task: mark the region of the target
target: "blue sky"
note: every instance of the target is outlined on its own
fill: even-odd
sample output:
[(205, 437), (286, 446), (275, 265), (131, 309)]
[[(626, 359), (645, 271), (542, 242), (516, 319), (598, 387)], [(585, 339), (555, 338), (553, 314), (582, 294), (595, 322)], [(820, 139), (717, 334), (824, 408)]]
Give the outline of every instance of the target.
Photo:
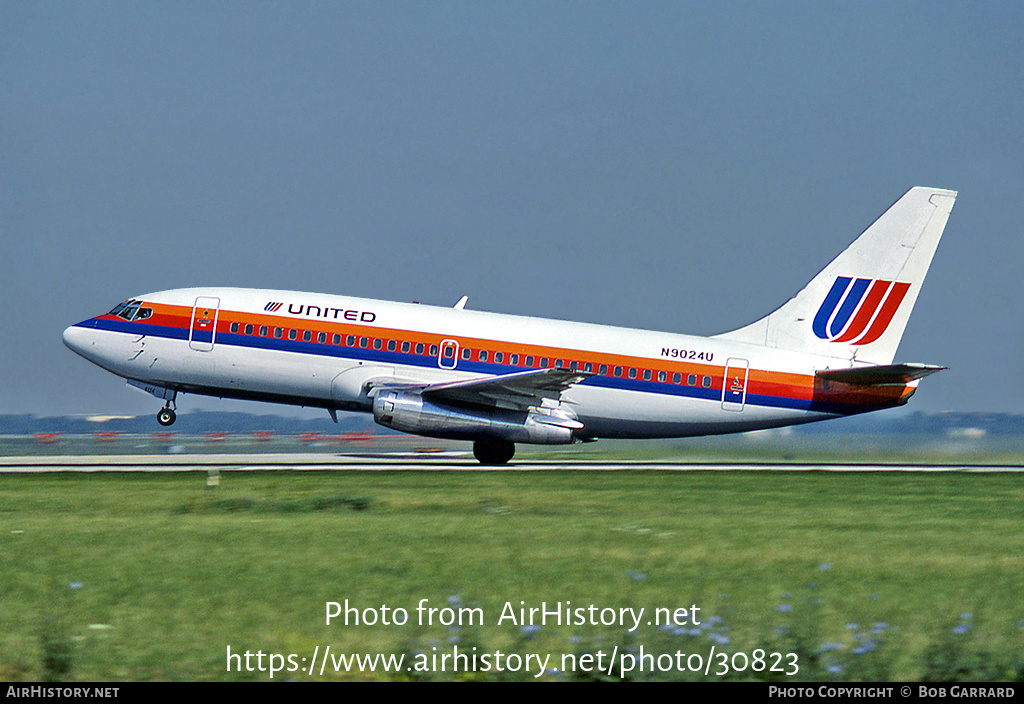
[[(825, 3), (385, 2), (290, 3), (0, 2), (0, 279), (3, 293), (0, 413), (150, 413), (160, 405), (63, 348), (62, 328), (145, 292), (199, 285), (281, 288), (450, 305), (467, 293), (472, 308), (696, 334), (713, 334), (749, 323), (780, 305), (912, 185), (954, 188), (960, 195), (896, 359), (951, 367), (924, 381), (909, 410), (1024, 412), (1024, 316), (1022, 310), (1024, 150), (1024, 8), (1018, 3), (892, 2)], [(269, 409), (187, 396), (179, 407)]]

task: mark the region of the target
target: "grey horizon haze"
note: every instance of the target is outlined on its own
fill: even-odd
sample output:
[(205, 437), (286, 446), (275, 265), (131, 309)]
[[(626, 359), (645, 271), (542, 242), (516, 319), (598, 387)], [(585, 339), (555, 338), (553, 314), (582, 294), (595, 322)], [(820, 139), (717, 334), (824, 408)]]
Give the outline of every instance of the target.
[[(1024, 412), (1024, 237), (1024, 6), (1013, 2), (779, 3), (610, 2), (70, 3), (0, 1), (0, 230), (3, 244), (0, 367), (0, 413), (154, 415), (160, 403), (73, 354), (60, 342), (63, 328), (146, 292), (195, 286), (234, 286), (318, 292), (450, 306), (468, 294), (468, 308), (700, 335), (715, 334), (750, 323), (784, 303), (911, 186), (957, 189), (957, 201), (895, 359), (950, 367), (924, 380), (906, 410)], [(185, 395), (178, 408), (292, 413), (294, 409)]]

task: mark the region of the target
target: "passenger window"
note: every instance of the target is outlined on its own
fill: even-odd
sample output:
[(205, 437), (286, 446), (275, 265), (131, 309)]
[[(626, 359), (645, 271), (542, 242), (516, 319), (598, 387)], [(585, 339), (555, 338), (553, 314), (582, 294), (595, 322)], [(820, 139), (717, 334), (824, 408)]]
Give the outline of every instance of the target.
[(244, 333), (247, 335), (252, 335), (254, 330), (254, 328), (253, 324), (246, 324), (246, 325), (244, 329)]
[(673, 383), (676, 384), (680, 384), (682, 379), (681, 373), (677, 372), (673, 374)]
[(695, 374), (689, 374), (687, 378), (687, 385), (690, 386), (695, 386), (697, 382), (697, 378)]
[(598, 373), (601, 375), (607, 375), (608, 371), (608, 366), (605, 364), (600, 364)]
[(289, 340), (296, 340), (298, 336), (298, 331), (295, 329), (289, 329), (288, 332), (288, 336)]
[(702, 386), (705, 388), (710, 388), (712, 385), (712, 378), (709, 376), (703, 376), (702, 381)]
[(232, 322), (230, 325), (230, 332), (233, 333), (237, 333), (239, 330), (239, 323), (237, 322)]
[(277, 338), (282, 338), (284, 333), (284, 329), (280, 327), (276, 327), (274, 331), (274, 337)]
[(317, 337), (318, 343), (322, 343), (320, 344), (326, 343), (327, 339), (327, 334), (324, 332), (320, 332)]
[(529, 367), (533, 367), (534, 365), (534, 358), (532, 355), (528, 355), (525, 359), (525, 366)]
[(266, 337), (268, 334), (268, 326), (264, 325), (262, 325), (259, 329), (259, 335), (262, 337)]
[(519, 362), (519, 355), (517, 354), (511, 354), (510, 357), (510, 364), (514, 366), (518, 366)]
[(470, 348), (467, 347), (462, 349), (462, 359), (467, 360), (471, 359), (471, 353), (472, 353)]
[(629, 378), (632, 379), (636, 379), (637, 375), (637, 369), (635, 368), (629, 368), (628, 373)]
[(621, 377), (623, 368), (620, 366), (615, 366), (614, 369), (614, 376), (617, 377)]
[(332, 338), (332, 343), (335, 345), (340, 345), (341, 343), (341, 335), (339, 334), (334, 334)]
[(415, 354), (420, 355), (422, 355), (424, 351), (424, 344), (422, 343), (417, 343), (415, 347)]
[(650, 381), (652, 377), (652, 373), (650, 369), (647, 369), (643, 370), (643, 379), (647, 381)]
[(479, 361), (484, 362), (486, 362), (488, 358), (488, 352), (485, 350), (481, 350), (479, 353)]
[(504, 357), (502, 352), (496, 352), (494, 356), (494, 359), (495, 363), (502, 363)]
[(356, 338), (352, 335), (348, 335), (346, 339), (346, 345), (350, 347), (355, 346), (355, 342)]
[(405, 353), (409, 352), (411, 347), (410, 342), (406, 341), (403, 341), (401, 347), (401, 352)]
[(306, 342), (310, 342), (312, 339), (312, 331), (307, 330), (303, 332), (303, 340)]
[(388, 351), (392, 351), (392, 352), (397, 350), (397, 341), (393, 340), (389, 340), (387, 346)]

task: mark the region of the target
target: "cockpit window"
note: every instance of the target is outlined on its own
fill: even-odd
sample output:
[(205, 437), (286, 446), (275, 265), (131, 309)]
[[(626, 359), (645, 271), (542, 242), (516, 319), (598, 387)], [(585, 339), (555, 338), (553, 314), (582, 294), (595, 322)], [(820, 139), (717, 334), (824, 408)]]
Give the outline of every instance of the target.
[(114, 315), (128, 321), (145, 319), (151, 317), (154, 309), (146, 307), (141, 307), (143, 301), (135, 300), (128, 300), (117, 305), (108, 314)]
[(124, 308), (128, 306), (131, 301), (126, 301), (121, 303), (120, 303), (112, 309), (109, 313), (111, 315), (120, 315)]
[(132, 321), (141, 304), (141, 301), (129, 301), (117, 315), (127, 321)]

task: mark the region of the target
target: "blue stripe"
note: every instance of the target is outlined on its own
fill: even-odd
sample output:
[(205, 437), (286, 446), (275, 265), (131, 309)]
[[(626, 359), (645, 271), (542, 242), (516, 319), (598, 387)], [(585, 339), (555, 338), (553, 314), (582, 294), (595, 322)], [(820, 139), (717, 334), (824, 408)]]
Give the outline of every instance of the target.
[(120, 320), (108, 320), (96, 318), (78, 324), (75, 326), (122, 333), (160, 337), (169, 339), (188, 340), (188, 330), (183, 328), (136, 323)]
[(815, 316), (812, 326), (812, 330), (817, 337), (821, 339), (828, 339), (827, 326), (828, 321), (831, 316), (852, 279), (849, 277), (838, 277)]
[(838, 313), (834, 319), (829, 329), (832, 338), (838, 337), (848, 322), (872, 280), (859, 278), (855, 282), (846, 297)]

